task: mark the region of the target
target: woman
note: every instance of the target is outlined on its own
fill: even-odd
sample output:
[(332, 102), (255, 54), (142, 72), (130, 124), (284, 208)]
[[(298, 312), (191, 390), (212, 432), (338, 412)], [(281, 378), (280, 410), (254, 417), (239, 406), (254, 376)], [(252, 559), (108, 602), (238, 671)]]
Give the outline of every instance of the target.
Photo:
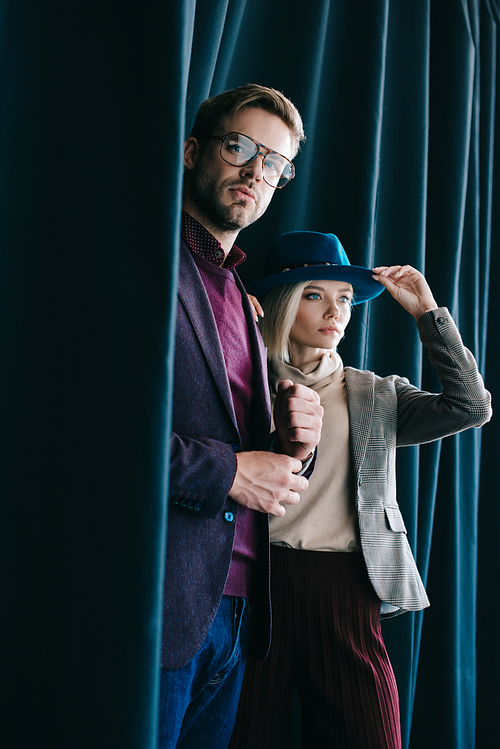
[[(428, 442), (486, 422), (491, 416), (490, 401), (472, 355), (465, 347), (447, 309), (438, 307), (423, 275), (410, 266), (379, 267), (372, 270), (351, 265), (336, 236), (311, 232), (292, 232), (280, 236), (269, 249), (266, 276), (249, 286), (249, 291), (263, 301), (262, 333), (268, 350), (271, 394), (283, 378), (306, 384), (318, 392), (325, 413), (314, 473), (298, 504), (284, 508), (280, 517), (270, 517), (273, 636), (270, 653), (265, 662), (249, 661), (231, 747), (288, 748), (293, 690), (297, 686), (302, 708), (303, 747), (329, 747), (395, 749), (401, 746), (397, 685), (381, 635), (380, 618), (427, 607), (428, 600), (407, 540), (404, 523), (396, 501), (395, 480), (395, 447)], [(383, 377), (344, 366), (336, 350), (349, 322), (352, 306), (376, 297), (385, 289), (415, 318), (422, 343), (427, 348), (444, 390), (440, 395), (423, 392), (399, 376)]]

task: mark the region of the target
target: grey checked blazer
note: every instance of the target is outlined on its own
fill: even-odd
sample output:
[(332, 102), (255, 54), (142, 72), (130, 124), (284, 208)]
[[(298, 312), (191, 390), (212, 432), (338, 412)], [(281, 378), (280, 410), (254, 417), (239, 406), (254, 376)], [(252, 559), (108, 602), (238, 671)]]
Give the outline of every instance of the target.
[(485, 389), (474, 358), (464, 345), (448, 310), (440, 307), (423, 315), (417, 323), (422, 343), (428, 350), (431, 363), (435, 366), (443, 389), (442, 394), (424, 392), (410, 384), (407, 379), (395, 375), (382, 378), (371, 372), (345, 367), (345, 378), (349, 413), (351, 449), (354, 467), (356, 498), (362, 548), (370, 579), (377, 594), (383, 603), (381, 614), (393, 616), (406, 610), (418, 610), (430, 605), (407, 540), (406, 529), (396, 498), (396, 447), (430, 442), (466, 429), (483, 425), (491, 417), (490, 394)]

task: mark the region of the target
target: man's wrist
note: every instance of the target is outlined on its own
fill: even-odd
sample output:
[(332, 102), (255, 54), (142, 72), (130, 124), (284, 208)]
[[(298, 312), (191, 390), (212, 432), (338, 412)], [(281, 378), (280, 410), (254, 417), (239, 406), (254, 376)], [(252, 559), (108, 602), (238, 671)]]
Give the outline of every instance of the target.
[[(316, 446), (305, 458), (299, 459), (302, 464), (302, 468), (299, 475), (308, 468), (311, 462), (314, 457), (316, 450)], [(279, 442), (277, 434), (272, 440), (269, 447), (269, 450), (277, 454), (284, 454), (281, 449)]]

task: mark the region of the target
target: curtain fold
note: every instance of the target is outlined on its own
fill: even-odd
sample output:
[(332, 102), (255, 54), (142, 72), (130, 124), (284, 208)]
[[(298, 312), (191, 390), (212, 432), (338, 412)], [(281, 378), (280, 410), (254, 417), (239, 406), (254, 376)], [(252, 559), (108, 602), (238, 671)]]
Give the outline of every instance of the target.
[[(281, 2), (277, 0), (65, 1), (4, 0), (0, 4), (0, 458), (0, 671), (2, 675), (0, 745), (7, 748), (155, 747), (156, 696), (166, 514), (171, 375), (182, 173), (182, 141), (203, 98), (252, 81), (279, 88), (295, 102), (304, 118), (307, 140), (296, 159), (297, 178), (275, 197), (264, 217), (241, 234), (238, 243), (249, 256), (241, 274), (246, 281), (259, 275), (268, 243), (283, 230), (313, 230), (337, 233), (354, 265), (409, 263), (425, 271), (438, 302), (449, 307), (496, 395), (498, 310), (495, 301), (500, 236), (498, 50), (499, 0), (318, 0)], [(492, 491), (500, 441), (495, 419), (482, 430), (463, 433), (438, 443), (399, 451), (398, 492), (411, 543), (431, 599), (431, 609), (384, 623), (384, 633), (400, 686), (404, 747), (490, 747), (498, 698), (497, 602), (499, 510)], [(341, 353), (346, 364), (403, 375), (429, 391), (440, 387), (419, 342), (413, 320), (385, 294), (354, 314)]]
[(6, 0), (0, 11), (0, 360), (0, 537), (0, 656), (1, 690), (0, 745), (5, 748), (154, 747), (165, 524), (170, 375), (172, 351), (186, 92), (195, 2), (180, 2), (171, 7), (157, 0), (147, 3), (88, 0), (84, 2)]

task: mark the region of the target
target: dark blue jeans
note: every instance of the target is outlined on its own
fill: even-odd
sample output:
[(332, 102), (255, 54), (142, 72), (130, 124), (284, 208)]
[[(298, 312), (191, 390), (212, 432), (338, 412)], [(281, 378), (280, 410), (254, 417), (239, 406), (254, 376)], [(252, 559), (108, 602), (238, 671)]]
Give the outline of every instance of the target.
[(247, 654), (250, 624), (249, 606), (244, 599), (223, 595), (217, 614), (201, 648), (186, 666), (176, 669), (161, 669), (159, 737), (158, 749), (226, 749), (229, 743), (235, 720)]

